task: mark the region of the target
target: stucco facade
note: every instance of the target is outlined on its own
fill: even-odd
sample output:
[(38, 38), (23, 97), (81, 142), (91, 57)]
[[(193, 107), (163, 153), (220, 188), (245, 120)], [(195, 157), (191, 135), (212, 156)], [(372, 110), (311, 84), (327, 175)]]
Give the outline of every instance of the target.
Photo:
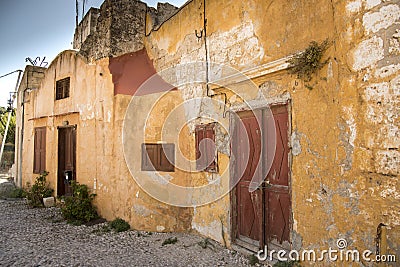
[[(31, 68), (27, 68), (19, 90), (19, 108), (25, 98), (24, 113), (20, 109), (17, 124), (20, 131), (24, 114), (21, 178), (22, 185), (34, 178), (33, 169), (34, 127), (46, 127), (46, 167), (49, 183), (57, 189), (57, 127), (76, 124), (76, 180), (89, 186), (97, 194), (96, 202), (100, 215), (108, 219), (120, 217), (128, 221), (133, 228), (152, 231), (192, 231), (211, 238), (227, 246), (238, 246), (235, 190), (230, 191), (235, 173), (234, 141), (235, 115), (247, 110), (260, 111), (276, 105), (284, 105), (287, 111), (287, 156), (289, 199), (288, 238), (283, 246), (287, 249), (320, 249), (336, 248), (338, 238), (346, 239), (348, 249), (379, 251), (400, 255), (399, 131), (400, 1), (361, 0), (345, 1), (237, 1), (191, 0), (178, 10), (166, 5), (168, 17), (159, 9), (163, 22), (154, 18), (158, 15), (139, 1), (106, 1), (101, 8), (95, 33), (91, 33), (80, 46), (80, 51), (64, 51), (45, 69), (39, 69), (43, 74), (30, 93), (26, 92)], [(320, 43), (325, 40), (330, 43), (322, 58), (328, 63), (315, 74), (309, 83), (289, 73), (288, 59), (305, 50), (312, 40)], [(196, 125), (217, 122), (215, 137), (218, 165), (218, 172), (196, 171)], [(175, 143), (175, 172), (142, 172), (142, 143)], [(55, 101), (55, 81), (70, 76), (70, 97)], [(127, 24), (110, 26), (119, 15)], [(122, 14), (114, 11), (119, 9), (129, 10)]]

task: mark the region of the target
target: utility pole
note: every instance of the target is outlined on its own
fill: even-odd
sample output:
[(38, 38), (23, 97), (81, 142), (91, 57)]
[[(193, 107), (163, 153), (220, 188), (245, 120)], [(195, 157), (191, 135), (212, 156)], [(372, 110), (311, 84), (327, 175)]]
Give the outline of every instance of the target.
[(78, 26), (78, 0), (75, 0), (76, 4), (76, 29)]

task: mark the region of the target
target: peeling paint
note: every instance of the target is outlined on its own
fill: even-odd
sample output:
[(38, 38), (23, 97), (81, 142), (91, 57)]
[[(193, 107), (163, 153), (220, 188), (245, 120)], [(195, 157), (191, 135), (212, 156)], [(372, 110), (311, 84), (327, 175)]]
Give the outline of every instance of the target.
[(392, 65), (385, 66), (376, 70), (374, 74), (375, 76), (376, 77), (381, 78), (385, 78), (397, 73), (400, 71), (400, 64), (390, 64)]
[(387, 185), (386, 185), (384, 190), (381, 191), (380, 196), (383, 198), (389, 198), (387, 197), (394, 199), (400, 200), (400, 194), (397, 190), (397, 187), (394, 185), (391, 186)]
[(381, 150), (376, 153), (376, 168), (378, 173), (380, 173), (390, 175), (399, 175), (400, 173), (400, 152), (396, 150)]
[(296, 132), (298, 131), (293, 131), (292, 135), (291, 136), (292, 153), (295, 157), (296, 156), (300, 155), (302, 151), (301, 146), (300, 139), (300, 135)]
[(366, 13), (363, 17), (363, 25), (367, 34), (371, 32), (375, 33), (382, 29), (386, 29), (390, 26), (392, 25), (399, 19), (400, 15), (400, 7), (397, 5), (386, 5), (388, 6), (383, 6), (378, 12), (374, 12)]
[(134, 212), (140, 215), (145, 217), (150, 215), (154, 213), (149, 209), (146, 207), (142, 205), (136, 204), (134, 204), (133, 207)]
[(367, 9), (371, 9), (380, 4), (381, 4), (381, 0), (364, 0), (365, 2), (365, 8)]
[(380, 60), (384, 58), (384, 51), (383, 42), (382, 38), (374, 36), (371, 38), (361, 42), (355, 49), (352, 53), (352, 58), (350, 59), (351, 63), (350, 63), (353, 70), (357, 71), (363, 69), (372, 65), (376, 63)]
[(350, 145), (354, 147), (354, 142), (356, 139), (357, 131), (357, 127), (354, 116), (353, 117), (354, 111), (352, 107), (343, 107), (343, 110), (345, 114), (344, 116), (345, 116), (346, 123), (348, 126), (350, 133), (349, 137), (349, 141)]
[(193, 229), (204, 235), (208, 236), (221, 243), (223, 243), (223, 240), (221, 235), (222, 229), (221, 230), (222, 226), (221, 223), (219, 220), (215, 220), (210, 222), (205, 225), (194, 222), (192, 224), (192, 229)]
[(396, 32), (393, 34), (391, 39), (389, 39), (389, 50), (388, 48), (389, 54), (390, 54), (395, 56), (400, 55), (400, 29), (396, 29)]
[(233, 66), (246, 66), (258, 61), (264, 56), (264, 49), (260, 44), (257, 37), (254, 34), (254, 25), (249, 21), (228, 31), (220, 33), (215, 33), (210, 36), (209, 41), (213, 51), (218, 51), (218, 53), (213, 53), (209, 56), (213, 63), (228, 63)]
[(360, 11), (362, 7), (362, 1), (360, 0), (354, 0), (356, 1), (352, 1), (348, 3), (347, 2), (346, 9), (347, 11), (351, 13), (355, 13)]

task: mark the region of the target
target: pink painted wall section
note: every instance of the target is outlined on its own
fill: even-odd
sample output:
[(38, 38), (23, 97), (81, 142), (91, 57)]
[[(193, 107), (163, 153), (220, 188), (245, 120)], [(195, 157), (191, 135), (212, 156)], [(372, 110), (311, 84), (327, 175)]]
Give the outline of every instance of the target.
[(146, 49), (143, 49), (136, 52), (125, 54), (118, 57), (110, 58), (109, 69), (112, 75), (112, 79), (114, 86), (114, 95), (120, 94), (131, 95), (144, 95), (173, 90), (177, 90), (174, 86), (166, 82), (157, 74), (152, 62), (147, 54)]

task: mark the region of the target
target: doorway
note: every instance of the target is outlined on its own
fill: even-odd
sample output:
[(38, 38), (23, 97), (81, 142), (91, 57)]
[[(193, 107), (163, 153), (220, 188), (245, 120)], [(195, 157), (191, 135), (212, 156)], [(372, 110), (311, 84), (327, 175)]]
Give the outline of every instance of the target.
[(266, 245), (270, 248), (289, 249), (291, 222), (291, 210), (289, 164), (289, 146), (288, 142), (289, 126), (288, 105), (280, 105), (271, 107), (271, 112), (266, 109), (260, 110), (239, 112), (235, 122), (231, 147), (233, 154), (233, 179), (238, 182), (232, 193), (232, 220), (233, 238), (236, 244), (253, 251), (257, 251)]
[(70, 126), (66, 127), (58, 127), (58, 169), (57, 196), (67, 196), (72, 195), (72, 191), (71, 184), (72, 180), (76, 180), (76, 126)]

